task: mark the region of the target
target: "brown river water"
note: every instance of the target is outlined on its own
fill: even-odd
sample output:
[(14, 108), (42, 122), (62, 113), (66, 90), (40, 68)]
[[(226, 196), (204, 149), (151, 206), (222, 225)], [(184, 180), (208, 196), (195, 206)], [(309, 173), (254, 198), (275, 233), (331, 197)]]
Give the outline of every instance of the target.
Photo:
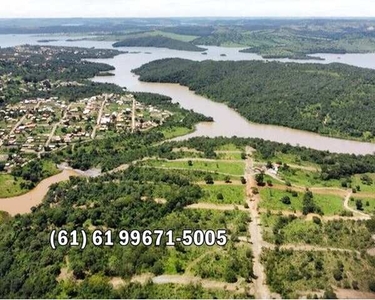
[[(236, 112), (223, 104), (217, 103), (196, 94), (185, 87), (175, 84), (153, 83), (140, 82), (137, 76), (131, 73), (131, 70), (153, 60), (171, 57), (177, 57), (200, 61), (208, 59), (215, 60), (263, 60), (259, 55), (247, 53), (240, 53), (238, 48), (208, 47), (207, 56), (199, 53), (156, 48), (147, 48), (138, 47), (134, 48), (118, 48), (121, 50), (138, 53), (130, 53), (117, 56), (112, 59), (103, 59), (94, 61), (107, 63), (115, 66), (114, 77), (95, 77), (93, 81), (115, 83), (126, 88), (130, 91), (149, 92), (163, 94), (169, 96), (183, 107), (213, 117), (214, 122), (198, 124), (195, 132), (178, 139), (185, 139), (196, 136), (207, 136), (211, 137), (222, 136), (254, 137), (294, 145), (304, 146), (320, 150), (326, 150), (339, 153), (370, 154), (375, 153), (375, 144), (340, 139), (322, 136), (312, 133), (278, 126), (250, 123)], [(35, 189), (24, 195), (0, 200), (0, 210), (7, 211), (12, 214), (29, 212), (31, 207), (41, 203), (51, 184), (66, 180), (72, 175), (81, 175), (73, 170), (65, 170), (59, 174), (42, 181)], [(370, 54), (348, 54), (344, 55), (328, 54), (316, 54), (327, 59), (324, 61), (316, 61), (316, 63), (324, 63), (339, 62), (357, 66), (375, 69), (375, 53)], [(26, 44), (36, 44), (41, 37), (25, 35), (0, 35), (0, 47), (5, 47)], [(49, 45), (106, 48), (112, 48), (112, 42), (87, 41), (65, 42), (68, 37), (52, 36), (59, 41), (45, 44)], [(298, 61), (298, 63), (311, 63), (312, 61)], [(280, 59), (284, 62), (292, 62), (292, 60)]]

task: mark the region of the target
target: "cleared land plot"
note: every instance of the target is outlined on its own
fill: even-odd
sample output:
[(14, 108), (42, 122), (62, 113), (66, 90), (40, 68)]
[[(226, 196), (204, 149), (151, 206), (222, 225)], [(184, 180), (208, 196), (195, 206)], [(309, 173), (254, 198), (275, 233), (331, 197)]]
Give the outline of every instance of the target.
[(192, 164), (190, 167), (188, 161), (177, 161), (155, 160), (150, 160), (146, 162), (147, 165), (156, 167), (169, 168), (193, 170), (201, 170), (210, 172), (214, 172), (223, 173), (235, 176), (242, 176), (244, 173), (245, 164), (241, 162), (229, 162), (217, 161), (219, 162), (213, 161), (195, 161), (192, 158)]
[[(352, 187), (354, 188), (358, 186), (360, 187), (360, 191), (363, 192), (370, 192), (375, 194), (375, 174), (371, 173), (366, 173), (368, 174), (358, 175), (352, 176)], [(366, 178), (369, 180), (367, 181), (362, 179)]]
[[(285, 191), (269, 188), (264, 188), (260, 190), (261, 201), (260, 204), (260, 208), (268, 209), (273, 210), (298, 211), (302, 211), (303, 205), (303, 193), (297, 191), (297, 197), (293, 197), (291, 193)], [(343, 211), (343, 200), (341, 197), (333, 195), (314, 194), (314, 201), (316, 205), (320, 207), (324, 215), (336, 215)], [(281, 200), (284, 196), (288, 196), (290, 198), (291, 204), (284, 204)]]
[(349, 206), (355, 208), (353, 209), (357, 209), (357, 201), (360, 200), (362, 204), (362, 210), (360, 211), (363, 211), (367, 213), (375, 213), (375, 198), (370, 198), (362, 197), (359, 195), (354, 194), (353, 197), (354, 198), (351, 198), (349, 202)]
[(338, 180), (328, 180), (326, 181), (321, 179), (320, 174), (321, 173), (291, 168), (287, 171), (280, 170), (279, 175), (280, 178), (285, 181), (289, 181), (292, 185), (296, 185), (306, 187), (341, 187), (341, 182)]
[(245, 200), (245, 186), (232, 186), (229, 184), (227, 185), (208, 185), (202, 186), (203, 191), (205, 195), (199, 200), (202, 202), (206, 202), (218, 204), (243, 204)]
[(364, 223), (365, 222), (350, 220), (340, 220), (322, 221), (318, 224), (313, 221), (306, 220), (299, 218), (285, 217), (274, 215), (262, 214), (261, 219), (264, 230), (263, 235), (265, 240), (271, 243), (286, 244), (307, 244), (328, 247), (358, 250), (363, 250), (374, 247), (375, 242), (372, 238), (372, 234), (368, 230)]

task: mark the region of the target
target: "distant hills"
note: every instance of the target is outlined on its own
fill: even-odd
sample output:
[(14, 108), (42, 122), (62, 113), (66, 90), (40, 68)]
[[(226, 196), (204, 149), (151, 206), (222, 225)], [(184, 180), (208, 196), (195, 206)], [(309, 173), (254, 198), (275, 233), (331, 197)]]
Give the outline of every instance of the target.
[(181, 41), (161, 36), (145, 36), (143, 37), (128, 38), (122, 41), (113, 44), (114, 47), (148, 47), (165, 48), (177, 50), (190, 51), (202, 52), (208, 49), (199, 47), (188, 42)]

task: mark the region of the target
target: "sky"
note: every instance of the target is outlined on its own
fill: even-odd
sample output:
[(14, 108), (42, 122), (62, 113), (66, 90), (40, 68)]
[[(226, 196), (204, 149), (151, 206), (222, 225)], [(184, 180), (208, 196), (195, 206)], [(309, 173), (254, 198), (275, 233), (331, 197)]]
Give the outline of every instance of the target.
[(222, 16), (233, 17), (350, 17), (375, 17), (375, 0), (369, 0), (248, 0), (0, 0), (0, 18), (68, 17), (205, 17), (209, 16), (218, 17)]

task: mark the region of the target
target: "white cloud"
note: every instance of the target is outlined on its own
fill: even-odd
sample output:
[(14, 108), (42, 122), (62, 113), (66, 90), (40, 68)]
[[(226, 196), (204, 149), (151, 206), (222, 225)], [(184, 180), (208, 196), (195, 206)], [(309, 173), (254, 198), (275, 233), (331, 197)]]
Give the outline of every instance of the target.
[(105, 17), (168, 17), (177, 16), (181, 17), (186, 16), (240, 16), (244, 17), (251, 16), (327, 16), (375, 16), (375, 1), (369, 0), (255, 0), (10, 0), (0, 0), (0, 17)]

